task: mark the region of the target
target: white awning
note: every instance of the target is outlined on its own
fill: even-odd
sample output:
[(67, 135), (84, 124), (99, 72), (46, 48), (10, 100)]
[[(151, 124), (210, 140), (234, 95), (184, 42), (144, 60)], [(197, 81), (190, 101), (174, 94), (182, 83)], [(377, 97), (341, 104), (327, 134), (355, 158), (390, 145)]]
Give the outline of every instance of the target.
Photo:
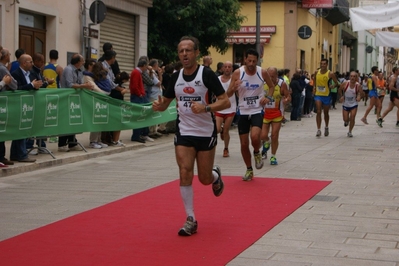
[(381, 46), (388, 47), (399, 48), (399, 33), (393, 32), (381, 31), (377, 31), (376, 34), (376, 46)]
[(362, 7), (350, 8), (350, 17), (352, 24), (353, 31), (365, 30), (382, 28), (396, 26), (394, 25), (399, 25), (399, 2), (390, 3), (378, 5), (374, 5), (366, 6)]

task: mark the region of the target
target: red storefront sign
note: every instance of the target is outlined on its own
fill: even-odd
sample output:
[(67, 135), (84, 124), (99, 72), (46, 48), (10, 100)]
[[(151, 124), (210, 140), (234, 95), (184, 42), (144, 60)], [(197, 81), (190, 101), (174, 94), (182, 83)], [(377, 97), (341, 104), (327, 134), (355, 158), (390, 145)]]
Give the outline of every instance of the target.
[[(230, 31), (229, 34), (228, 38), (225, 40), (230, 44), (255, 44), (256, 42), (256, 26), (242, 26), (239, 31)], [(266, 44), (270, 43), (271, 35), (276, 32), (276, 26), (260, 26), (260, 43), (262, 44)]]
[(302, 8), (333, 8), (333, 0), (302, 0)]
[[(227, 43), (232, 44), (255, 44), (256, 42), (256, 37), (252, 37), (248, 38), (227, 38), (226, 41)], [(260, 43), (262, 44), (266, 44), (270, 43), (270, 36), (265, 37), (267, 38), (260, 38)]]

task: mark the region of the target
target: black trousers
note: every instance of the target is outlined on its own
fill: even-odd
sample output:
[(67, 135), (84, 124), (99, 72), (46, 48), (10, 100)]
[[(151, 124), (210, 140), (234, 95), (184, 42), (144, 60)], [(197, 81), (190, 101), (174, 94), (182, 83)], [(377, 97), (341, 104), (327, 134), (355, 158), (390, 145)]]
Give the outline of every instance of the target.
[(59, 136), (58, 147), (62, 147), (68, 145), (69, 148), (76, 146), (77, 139), (76, 139), (75, 135), (68, 135), (64, 136)]

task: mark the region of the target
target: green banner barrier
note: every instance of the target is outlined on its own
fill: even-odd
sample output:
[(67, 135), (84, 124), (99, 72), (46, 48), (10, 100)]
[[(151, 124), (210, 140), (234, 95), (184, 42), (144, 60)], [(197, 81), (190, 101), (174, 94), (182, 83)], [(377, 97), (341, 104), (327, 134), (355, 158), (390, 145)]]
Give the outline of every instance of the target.
[(177, 114), (175, 101), (172, 102), (168, 109), (164, 112), (154, 112), (150, 103), (142, 105), (132, 103), (115, 99), (103, 94), (94, 92), (84, 89), (41, 89), (37, 91), (9, 91), (0, 93), (0, 141), (22, 139), (31, 137), (52, 136), (86, 132), (114, 131), (146, 127), (174, 120)]

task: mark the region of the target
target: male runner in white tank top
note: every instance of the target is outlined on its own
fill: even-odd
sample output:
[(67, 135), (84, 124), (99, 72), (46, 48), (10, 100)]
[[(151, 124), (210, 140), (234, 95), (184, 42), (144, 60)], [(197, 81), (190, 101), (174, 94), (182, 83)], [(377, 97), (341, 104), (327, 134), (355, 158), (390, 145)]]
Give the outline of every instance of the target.
[[(177, 99), (177, 106), (178, 114), (176, 122), (176, 135), (174, 139), (176, 160), (179, 166), (180, 182), (180, 191), (187, 216), (186, 222), (178, 233), (181, 236), (190, 236), (197, 232), (198, 224), (195, 217), (193, 203), (193, 191), (192, 184), (194, 173), (194, 166), (196, 161), (199, 181), (206, 186), (212, 184), (213, 194), (218, 197), (222, 194), (224, 186), (221, 176), (221, 171), (219, 167), (214, 165), (215, 149), (217, 142), (217, 135), (215, 119), (212, 112), (219, 111), (230, 107), (230, 102), (220, 82), (214, 72), (209, 68), (198, 65), (197, 58), (199, 55), (199, 42), (195, 37), (183, 36), (178, 45), (178, 56), (184, 68), (179, 71), (175, 72), (171, 77), (168, 88), (166, 90), (164, 96), (159, 96), (158, 100), (153, 102), (153, 111), (163, 111), (168, 108), (173, 99)], [(217, 97), (217, 101), (212, 103), (211, 100), (212, 94)]]
[(238, 93), (239, 101), (238, 101), (240, 113), (238, 124), (238, 128), (241, 146), (241, 152), (246, 168), (246, 172), (242, 179), (245, 181), (250, 181), (253, 177), (253, 171), (251, 159), (251, 154), (249, 146), (249, 137), (250, 137), (254, 155), (255, 163), (255, 167), (260, 170), (263, 166), (262, 156), (259, 150), (261, 145), (260, 135), (263, 123), (263, 118), (262, 111), (265, 104), (274, 100), (272, 96), (274, 91), (270, 90), (269, 95), (265, 96), (263, 87), (265, 82), (267, 83), (269, 87), (274, 87), (274, 86), (267, 71), (258, 66), (259, 53), (253, 49), (246, 50), (245, 65), (234, 71), (230, 85), (226, 95), (231, 96), (236, 92)]

